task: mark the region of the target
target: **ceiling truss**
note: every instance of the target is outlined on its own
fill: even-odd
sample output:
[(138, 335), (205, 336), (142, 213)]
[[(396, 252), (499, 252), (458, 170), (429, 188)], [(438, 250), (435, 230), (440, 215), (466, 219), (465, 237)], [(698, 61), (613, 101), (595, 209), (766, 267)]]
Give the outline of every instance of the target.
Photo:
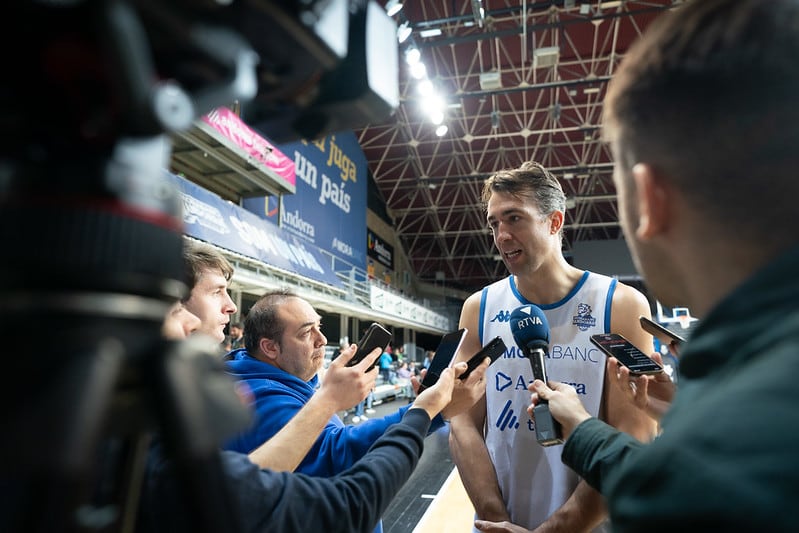
[[(610, 151), (601, 138), (602, 104), (608, 83), (628, 48), (655, 17), (678, 2), (668, 1), (567, 2), (523, 2), (504, 0), (484, 0), (486, 15), (483, 27), (475, 23), (470, 1), (460, 0), (405, 1), (404, 15), (414, 28), (413, 40), (420, 50), (429, 78), (448, 103), (445, 121), (450, 131), (442, 137), (435, 136), (435, 127), (422, 112), (418, 84), (403, 68), (401, 76), (401, 105), (393, 117), (382, 124), (373, 124), (357, 132), (379, 189), (394, 220), (397, 236), (419, 280), (440, 283), (442, 272), (447, 284), (471, 291), (506, 274), (504, 266), (497, 258), (480, 201), (482, 182), (498, 169), (518, 167), (523, 161), (536, 160), (557, 175), (569, 200), (563, 246), (567, 256), (576, 241), (620, 238)], [(485, 72), (498, 72), (502, 86), (491, 89), (481, 88), (480, 77)], [(443, 33), (437, 37), (423, 38), (418, 32), (435, 28)], [(547, 63), (537, 51), (550, 51)], [(552, 47), (558, 47), (556, 58), (551, 55)]]

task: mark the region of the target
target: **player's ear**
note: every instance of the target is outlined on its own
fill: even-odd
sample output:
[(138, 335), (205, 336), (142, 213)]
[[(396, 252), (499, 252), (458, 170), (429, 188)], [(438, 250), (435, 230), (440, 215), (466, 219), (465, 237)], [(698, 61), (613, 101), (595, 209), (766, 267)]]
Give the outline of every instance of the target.
[(638, 222), (635, 228), (637, 237), (642, 240), (648, 240), (664, 232), (669, 226), (671, 213), (670, 204), (670, 197), (665, 183), (649, 164), (639, 163), (633, 167), (632, 172), (635, 185), (638, 211)]
[(551, 213), (550, 218), (550, 234), (553, 235), (557, 234), (561, 229), (563, 225), (564, 219), (564, 212), (556, 210)]

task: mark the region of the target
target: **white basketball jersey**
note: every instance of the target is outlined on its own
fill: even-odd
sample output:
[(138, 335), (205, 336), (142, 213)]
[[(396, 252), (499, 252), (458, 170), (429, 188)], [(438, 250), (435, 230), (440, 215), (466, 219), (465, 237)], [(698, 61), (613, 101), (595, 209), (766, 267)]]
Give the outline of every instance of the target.
[(524, 298), (518, 291), (512, 275), (483, 289), (480, 312), (479, 329), (480, 342), (484, 345), (496, 336), (501, 336), (508, 347), (506, 354), (489, 367), (487, 374), (485, 441), (494, 465), (502, 494), (512, 522), (533, 530), (562, 505), (571, 495), (579, 480), (575, 473), (561, 462), (562, 445), (543, 447), (537, 443), (534, 426), (526, 411), (531, 402), (527, 386), (533, 380), (530, 362), (515, 343), (508, 323), (511, 312), (518, 307), (530, 303), (537, 305), (545, 312), (550, 328), (550, 350), (546, 365), (549, 379), (572, 384), (590, 415), (598, 416), (604, 382), (605, 356), (588, 340), (591, 334), (608, 332), (610, 327), (610, 308), (616, 284), (615, 279), (586, 271), (574, 289), (560, 301), (549, 305), (539, 305)]

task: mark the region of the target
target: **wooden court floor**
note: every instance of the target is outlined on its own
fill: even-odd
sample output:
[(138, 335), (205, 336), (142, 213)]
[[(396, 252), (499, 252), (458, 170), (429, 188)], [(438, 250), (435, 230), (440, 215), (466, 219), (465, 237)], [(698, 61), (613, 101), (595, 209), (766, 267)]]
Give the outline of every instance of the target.
[(454, 468), (414, 529), (412, 533), (455, 533), (472, 532), (474, 509), (462, 484), (457, 468)]
[[(384, 533), (470, 533), (472, 530), (474, 511), (450, 455), (448, 442), (449, 434), (447, 425), (426, 437), (422, 456), (412, 475), (392, 501), (382, 518)], [(405, 404), (406, 400), (396, 400), (374, 405), (375, 412), (369, 414), (370, 418), (383, 416), (392, 413)], [(351, 417), (347, 417), (344, 422), (351, 423)]]

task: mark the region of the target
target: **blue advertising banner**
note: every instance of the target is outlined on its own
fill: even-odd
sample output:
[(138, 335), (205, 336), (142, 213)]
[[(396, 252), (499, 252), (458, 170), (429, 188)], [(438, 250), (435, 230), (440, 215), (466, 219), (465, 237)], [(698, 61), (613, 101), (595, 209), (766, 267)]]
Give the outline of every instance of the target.
[[(296, 194), (283, 196), (283, 211), (280, 215), (281, 228), (305, 239), (320, 248), (354, 265), (364, 267), (366, 263), (366, 246), (367, 162), (354, 134), (350, 132), (339, 132), (314, 142), (300, 141), (279, 146), (279, 150), (294, 160), (296, 173)], [(244, 199), (243, 206), (260, 217), (275, 221), (276, 216), (276, 199), (260, 198)]]
[(165, 176), (182, 191), (184, 231), (188, 235), (284, 270), (297, 273), (302, 276), (342, 288), (342, 284), (330, 266), (330, 261), (318, 249), (247, 211), (184, 179), (164, 171)]

